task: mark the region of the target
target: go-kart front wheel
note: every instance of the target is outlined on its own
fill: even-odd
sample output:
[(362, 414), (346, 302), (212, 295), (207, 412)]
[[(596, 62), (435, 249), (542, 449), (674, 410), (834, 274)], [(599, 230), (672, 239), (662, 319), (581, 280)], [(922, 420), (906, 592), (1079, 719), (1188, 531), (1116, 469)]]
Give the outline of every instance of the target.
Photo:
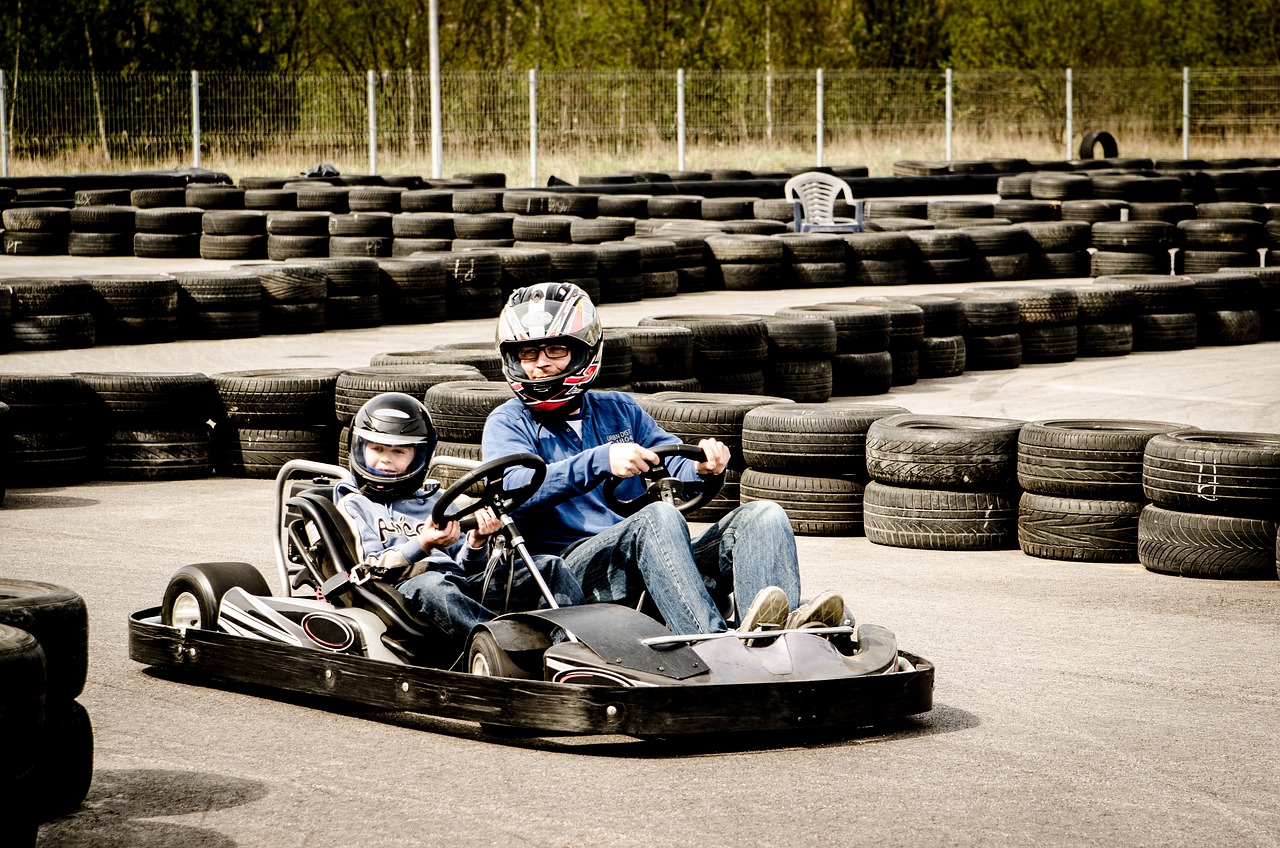
[(468, 653), (468, 670), (471, 674), (479, 676), (525, 679), (533, 679), (535, 675), (518, 665), (498, 643), (493, 634), (486, 630), (482, 629), (474, 633)]
[(181, 568), (171, 577), (162, 601), (161, 620), (166, 625), (194, 629), (216, 630), (221, 600), (228, 590), (238, 587), (253, 595), (269, 596), (271, 592), (260, 572), (251, 564), (240, 562), (193, 563)]

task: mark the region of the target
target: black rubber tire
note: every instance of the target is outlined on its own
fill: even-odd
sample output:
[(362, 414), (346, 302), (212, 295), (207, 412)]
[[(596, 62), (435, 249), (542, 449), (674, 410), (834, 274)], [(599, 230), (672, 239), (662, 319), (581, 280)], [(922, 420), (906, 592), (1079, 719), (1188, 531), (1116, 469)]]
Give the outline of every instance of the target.
[(892, 485), (922, 488), (946, 488), (993, 491), (1013, 487), (1016, 475), (1017, 441), (1022, 422), (1008, 419), (902, 414), (877, 420), (869, 426), (866, 442), (867, 468), (871, 479)]
[(1031, 493), (1069, 498), (1135, 501), (1142, 498), (1144, 452), (1149, 441), (1157, 435), (1186, 430), (1186, 425), (1154, 421), (1055, 419), (1027, 423), (1022, 427), (1018, 439), (1017, 477), (1019, 485)]
[(483, 434), (484, 424), (490, 412), (515, 397), (506, 382), (462, 380), (439, 383), (428, 388), (424, 395), (424, 402), (441, 438), (460, 442), (479, 443)]
[(118, 426), (134, 423), (152, 426), (171, 423), (193, 424), (202, 423), (217, 415), (219, 403), (214, 382), (205, 374), (194, 372), (72, 372), (90, 392), (95, 419)]
[(1017, 495), (1000, 492), (953, 491), (934, 489), (910, 489), (872, 482), (865, 487), (863, 512), (865, 534), (872, 543), (897, 547), (934, 550), (995, 550), (1015, 547), (1017, 536)]
[(250, 426), (243, 424), (229, 423), (220, 425), (215, 431), (215, 466), (218, 473), (228, 476), (268, 479), (274, 478), (283, 464), (291, 459), (305, 459), (332, 464), (336, 454), (332, 425), (307, 425), (299, 423), (286, 427)]
[(1057, 560), (1102, 562), (1138, 562), (1138, 523), (1144, 502), (1065, 498), (1024, 492), (1019, 503), (1018, 534), (1019, 547), (1028, 555)]
[(1175, 511), (1150, 504), (1143, 508), (1139, 521), (1138, 557), (1144, 567), (1154, 572), (1191, 577), (1231, 579), (1277, 579), (1277, 535), (1275, 522), (1267, 519), (1220, 516)]
[(1262, 325), (1261, 314), (1256, 310), (1249, 310), (1221, 310), (1201, 312), (1197, 314), (1197, 328), (1196, 345), (1230, 345), (1253, 344), (1261, 339)]
[(967, 356), (966, 339), (962, 336), (957, 334), (941, 336), (926, 335), (922, 341), (919, 351), (919, 377), (924, 378), (946, 378), (958, 376), (963, 373)]
[(1144, 495), (1158, 506), (1181, 511), (1274, 519), (1280, 512), (1280, 435), (1273, 434), (1190, 429), (1156, 435), (1145, 447), (1142, 479)]
[(875, 303), (834, 303), (782, 308), (775, 313), (778, 317), (798, 319), (820, 319), (829, 321), (834, 325), (836, 338), (836, 350), (826, 355), (837, 353), (865, 353), (887, 351), (890, 346), (892, 330), (892, 313), (887, 309)]
[(690, 328), (679, 326), (639, 326), (618, 328), (629, 336), (631, 344), (632, 380), (658, 381), (675, 379), (680, 380), (691, 378), (693, 373), (694, 333)]
[[(190, 564), (180, 568), (170, 577), (161, 603), (161, 620), (164, 625), (204, 630), (216, 630), (221, 601), (224, 594), (232, 588), (241, 587), (253, 596), (269, 596), (271, 592), (261, 572), (251, 564), (242, 562), (212, 562)], [(196, 605), (193, 617), (175, 621), (175, 607), (183, 594), (189, 594)]]
[(894, 355), (888, 351), (879, 351), (866, 353), (839, 353), (831, 358), (832, 376), (832, 394), (836, 396), (870, 396), (888, 393), (894, 381)]
[(744, 415), (742, 431), (742, 451), (746, 465), (759, 471), (808, 475), (848, 476), (862, 480), (867, 478), (865, 449), (867, 430), (874, 421), (893, 415), (903, 414), (909, 411), (897, 406), (862, 404), (798, 403), (794, 405), (763, 406), (751, 410)]
[(1057, 325), (1024, 325), (1020, 330), (1022, 345), (1022, 360), (1023, 364), (1069, 362), (1075, 360), (1078, 354), (1078, 328), (1074, 323)]
[(498, 644), (496, 640), (488, 630), (482, 628), (475, 631), (471, 639), (467, 654), (467, 669), (469, 673), (492, 677), (516, 679), (534, 679), (535, 675), (515, 662)]
[(80, 349), (92, 347), (96, 340), (96, 325), (93, 315), (89, 313), (74, 313), (70, 314), (43, 314), (12, 318), (8, 329), (14, 350), (53, 350)]
[(44, 726), (40, 736), (40, 757), (30, 777), (31, 798), (38, 821), (45, 822), (71, 814), (79, 808), (87, 796), (92, 781), (94, 757), (94, 737), (89, 715), (81, 704), (73, 700), (51, 702), (48, 706)]
[(1077, 325), (1078, 333), (1078, 342), (1077, 353), (1078, 357), (1119, 356), (1127, 355), (1132, 352), (1134, 344), (1133, 324), (1129, 322), (1113, 323), (1082, 322)]
[(102, 432), (94, 446), (93, 463), (98, 478), (106, 480), (137, 481), (196, 479), (211, 476), (213, 467), (212, 435), (206, 424), (186, 426), (148, 427), (144, 429), (113, 428)]
[(663, 392), (636, 398), (639, 404), (663, 429), (692, 445), (704, 438), (716, 438), (728, 446), (732, 453), (730, 468), (739, 471), (746, 466), (742, 456), (742, 427), (746, 414), (753, 409), (772, 404), (792, 404), (789, 399), (763, 395), (708, 393)]
[(224, 406), (226, 414), (233, 421), (266, 426), (266, 422), (283, 421), (313, 423), (328, 423), (333, 420), (334, 392), (340, 369), (268, 369), (217, 373), (210, 375)]
[(1198, 322), (1195, 312), (1186, 313), (1156, 313), (1135, 315), (1133, 325), (1135, 350), (1152, 351), (1184, 350), (1195, 348)]
[(62, 232), (4, 230), (2, 234), (3, 238), (3, 252), (8, 255), (25, 256), (42, 256), (66, 254), (68, 250), (68, 233)]
[(1084, 134), (1081, 141), (1078, 153), (1080, 159), (1093, 159), (1096, 146), (1101, 145), (1103, 154), (1102, 158), (1109, 159), (1115, 158), (1119, 155), (1117, 141), (1108, 131), (1091, 131)]
[(46, 658), (46, 689), (50, 703), (69, 700), (79, 696), (85, 686), (88, 664), (88, 614), (84, 599), (69, 588), (43, 582), (0, 578), (0, 623), (25, 630), (38, 640)]
[(748, 468), (742, 472), (739, 489), (740, 502), (773, 501), (783, 508), (796, 535), (817, 536), (842, 536), (861, 535), (863, 531), (862, 512), (863, 484), (850, 477), (820, 476), (801, 476), (773, 473)]
[(471, 366), (459, 364), (408, 364), (375, 366), (347, 370), (340, 373), (335, 384), (335, 411), (338, 421), (344, 425), (349, 425), (357, 412), (367, 401), (384, 392), (400, 392), (421, 398), (429, 388), (440, 383), (454, 381), (480, 381), (486, 379), (479, 370)]
[(700, 379), (705, 374), (730, 373), (763, 366), (768, 356), (767, 327), (759, 317), (742, 315), (669, 315), (642, 318), (639, 326), (684, 326), (694, 333), (694, 372)]
[(959, 292), (954, 295), (961, 303), (962, 311), (961, 334), (968, 338), (974, 335), (998, 335), (1016, 332), (1020, 323), (1021, 309), (1018, 297), (1001, 289), (974, 289), (963, 292)]
[[(830, 358), (807, 360), (778, 360), (771, 362), (763, 372), (764, 381), (760, 391), (767, 394), (786, 398), (801, 403), (823, 403), (831, 397), (833, 392), (833, 363)], [(722, 391), (724, 385), (712, 380), (711, 385)]]
[(1000, 370), (1017, 368), (1023, 362), (1023, 346), (1022, 337), (1017, 333), (1003, 333), (992, 335), (969, 334), (965, 336), (965, 371), (986, 370)]
[[(6, 754), (0, 764), (0, 789), (10, 790), (12, 781), (27, 772), (40, 756), (37, 741), (46, 716), (46, 656), (37, 638), (24, 629), (0, 622), (0, 679), (4, 684), (0, 689), (0, 741)], [(10, 809), (6, 803), (15, 800), (11, 794), (0, 795), (0, 812), (14, 813), (17, 807)], [(5, 819), (5, 827), (9, 826), (10, 819)]]

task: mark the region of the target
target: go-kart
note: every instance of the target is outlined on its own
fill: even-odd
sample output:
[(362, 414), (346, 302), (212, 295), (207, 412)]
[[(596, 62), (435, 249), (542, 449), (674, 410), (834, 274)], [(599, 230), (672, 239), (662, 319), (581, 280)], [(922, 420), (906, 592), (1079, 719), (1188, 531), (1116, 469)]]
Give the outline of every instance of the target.
[[(612, 603), (559, 608), (529, 553), (511, 514), (539, 487), (547, 471), (539, 456), (523, 453), (484, 464), (452, 460), (467, 471), (442, 494), (432, 514), (438, 526), (457, 519), (466, 528), (479, 508), (491, 507), (501, 522), (489, 564), (491, 575), (526, 567), (545, 598), (546, 608), (505, 612), (474, 630), (462, 657), (444, 655), (429, 623), (418, 619), (394, 586), (374, 578), (357, 559), (353, 532), (333, 502), (333, 484), (348, 474), (337, 466), (303, 460), (287, 461), (276, 477), (274, 554), (283, 593), (274, 595), (259, 570), (246, 562), (208, 562), (183, 566), (171, 578), (160, 605), (130, 615), (130, 657), (140, 663), (215, 681), (251, 684), (382, 708), (481, 722), (482, 726), (523, 731), (663, 737), (741, 730), (757, 732), (872, 726), (932, 709), (934, 668), (927, 660), (898, 649), (892, 632), (874, 624), (702, 634), (675, 634), (642, 610)], [(642, 476), (643, 494), (627, 501), (618, 497), (619, 480), (607, 481), (606, 498), (624, 515), (662, 498), (687, 513), (707, 502), (719, 490), (719, 478), (681, 482), (665, 467), (669, 456), (702, 457), (696, 446), (678, 445), (659, 448), (660, 462)], [(507, 488), (507, 471), (528, 479)]]

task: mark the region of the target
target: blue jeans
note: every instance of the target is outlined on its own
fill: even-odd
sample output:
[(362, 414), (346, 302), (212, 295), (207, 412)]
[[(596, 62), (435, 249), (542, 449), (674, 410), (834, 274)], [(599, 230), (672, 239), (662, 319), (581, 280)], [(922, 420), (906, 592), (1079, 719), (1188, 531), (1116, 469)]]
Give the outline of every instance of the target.
[(648, 591), (669, 629), (678, 634), (726, 631), (726, 617), (737, 604), (736, 619), (761, 589), (772, 584), (783, 589), (793, 609), (799, 603), (800, 583), (794, 534), (783, 509), (773, 502), (755, 501), (739, 506), (692, 541), (685, 518), (668, 503), (653, 503), (611, 528), (572, 546), (563, 557), (590, 602), (637, 603), (643, 590)]
[[(396, 587), (423, 619), (432, 623), (444, 635), (446, 652), (461, 653), (474, 626), (497, 617), (494, 608), (507, 607), (511, 611), (545, 608), (548, 604), (522, 562), (518, 558), (508, 606), (507, 602), (507, 581), (509, 570), (504, 562), (496, 568), (487, 591), (482, 599), (484, 572), (466, 573), (459, 569), (428, 571), (400, 583)], [(583, 591), (560, 556), (535, 556), (535, 562), (560, 606), (584, 604)]]

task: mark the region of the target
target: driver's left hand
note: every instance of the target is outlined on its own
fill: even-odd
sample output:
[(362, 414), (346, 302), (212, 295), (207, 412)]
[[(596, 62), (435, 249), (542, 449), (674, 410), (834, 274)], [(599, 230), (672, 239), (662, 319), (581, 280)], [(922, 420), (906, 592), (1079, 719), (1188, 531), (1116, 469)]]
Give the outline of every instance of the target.
[(492, 509), (487, 507), (479, 510), (474, 514), (477, 522), (477, 529), (468, 531), (467, 538), (468, 545), (473, 548), (481, 548), (487, 543), (488, 539), (500, 529), (501, 523)]
[(722, 473), (727, 469), (731, 454), (730, 449), (724, 444), (715, 438), (707, 438), (699, 441), (698, 445), (703, 451), (706, 457), (705, 461), (696, 463), (696, 468), (699, 474), (706, 475), (714, 475)]

